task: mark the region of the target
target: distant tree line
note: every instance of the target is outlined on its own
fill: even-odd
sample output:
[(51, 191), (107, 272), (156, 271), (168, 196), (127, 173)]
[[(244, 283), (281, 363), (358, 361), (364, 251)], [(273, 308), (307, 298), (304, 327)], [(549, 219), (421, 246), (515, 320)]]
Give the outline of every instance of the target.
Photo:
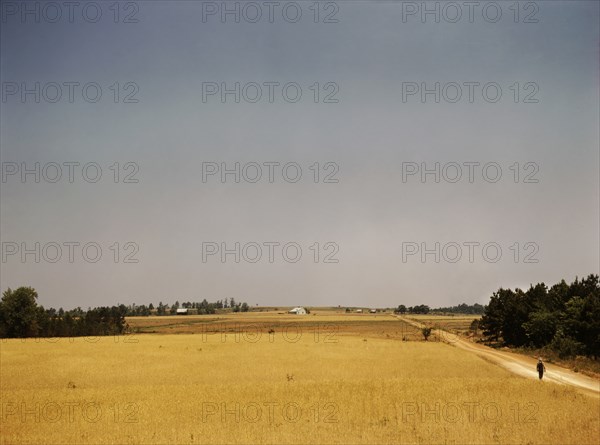
[(548, 289), (544, 283), (539, 283), (525, 291), (518, 288), (514, 290), (501, 288), (493, 294), (480, 323), (487, 341), (499, 341), (508, 346), (522, 346), (540, 348), (546, 347), (555, 352), (562, 358), (578, 355), (585, 355), (595, 358), (600, 357), (600, 284), (598, 275), (589, 275), (588, 277), (568, 284), (563, 280)]
[(393, 311), (396, 313), (405, 314), (403, 313), (418, 314), (428, 314), (430, 311), (430, 307), (426, 305), (422, 305), (412, 306), (407, 308), (406, 306), (401, 304)]
[(485, 306), (476, 303), (472, 305), (463, 303), (456, 306), (435, 308), (433, 309), (426, 305), (419, 305), (412, 307), (407, 307), (401, 304), (393, 312), (404, 314), (404, 313), (417, 314), (440, 313), (467, 314), (484, 314)]
[(127, 325), (125, 321), (126, 308), (124, 305), (108, 307), (99, 307), (85, 311), (79, 308), (68, 311), (61, 309), (57, 310), (53, 308), (47, 309), (37, 304), (38, 293), (31, 287), (21, 287), (13, 291), (9, 288), (3, 294), (0, 304), (0, 337), (6, 338), (88, 336), (115, 335), (126, 333)]
[(443, 307), (432, 309), (432, 312), (439, 312), (457, 314), (467, 314), (480, 315), (484, 314), (485, 310), (485, 306), (477, 303), (470, 305), (463, 303), (456, 306)]
[(71, 310), (66, 311), (61, 308), (57, 310), (53, 308), (46, 309), (42, 306), (37, 304), (38, 294), (32, 287), (21, 287), (15, 290), (7, 289), (0, 300), (0, 338), (55, 337), (94, 336), (125, 334), (129, 328), (125, 320), (125, 316), (174, 315), (179, 307), (193, 309), (199, 314), (214, 314), (217, 309), (229, 309), (234, 312), (246, 312), (250, 309), (247, 303), (236, 303), (233, 298), (210, 303), (205, 299), (201, 302), (186, 302), (181, 304), (177, 301), (174, 305), (166, 305), (161, 302), (156, 308), (152, 303), (148, 305), (124, 305), (90, 308), (86, 311), (79, 307)]
[(229, 299), (219, 300), (213, 303), (209, 303), (206, 299), (200, 302), (181, 302), (177, 301), (171, 305), (165, 304), (161, 301), (156, 307), (151, 303), (148, 305), (136, 305), (134, 304), (126, 306), (127, 310), (126, 316), (172, 315), (176, 314), (177, 309), (183, 308), (190, 309), (200, 315), (204, 315), (215, 314), (217, 310), (225, 309), (229, 309), (233, 312), (248, 312), (250, 308), (246, 302), (238, 303), (233, 297)]

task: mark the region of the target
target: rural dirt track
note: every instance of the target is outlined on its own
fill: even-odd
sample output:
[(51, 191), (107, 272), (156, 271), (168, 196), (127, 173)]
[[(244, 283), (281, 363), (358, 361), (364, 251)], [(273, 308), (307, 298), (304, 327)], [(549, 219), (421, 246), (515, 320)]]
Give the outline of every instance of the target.
[[(496, 350), (486, 346), (466, 340), (455, 335), (439, 329), (435, 329), (434, 333), (444, 341), (456, 347), (469, 351), (505, 368), (514, 373), (527, 378), (538, 379), (538, 375), (536, 369), (537, 360), (514, 353)], [(546, 363), (546, 367), (547, 371), (544, 375), (543, 381), (549, 381), (560, 384), (569, 385), (574, 387), (589, 395), (600, 397), (600, 381), (596, 380), (592, 378), (558, 366)], [(418, 328), (424, 327), (425, 325), (409, 318), (393, 315), (396, 317)]]

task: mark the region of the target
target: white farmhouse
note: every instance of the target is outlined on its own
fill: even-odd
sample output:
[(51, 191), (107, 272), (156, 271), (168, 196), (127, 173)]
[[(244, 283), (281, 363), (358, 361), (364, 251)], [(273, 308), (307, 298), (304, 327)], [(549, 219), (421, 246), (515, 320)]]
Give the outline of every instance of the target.
[(307, 313), (306, 309), (302, 307), (296, 307), (292, 309), (287, 313), (298, 315), (306, 315)]

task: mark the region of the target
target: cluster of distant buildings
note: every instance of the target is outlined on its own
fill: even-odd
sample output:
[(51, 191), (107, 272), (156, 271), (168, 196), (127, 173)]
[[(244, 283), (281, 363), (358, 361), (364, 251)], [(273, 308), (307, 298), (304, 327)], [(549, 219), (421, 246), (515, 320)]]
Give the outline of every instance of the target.
[[(310, 312), (306, 308), (302, 307), (295, 307), (288, 311), (289, 314), (300, 315), (306, 315)], [(175, 310), (177, 315), (190, 315), (197, 314), (197, 310), (195, 309), (183, 308), (179, 308)], [(354, 313), (363, 313), (363, 309), (355, 309)], [(369, 309), (369, 313), (374, 313), (379, 312), (375, 309)], [(348, 308), (345, 312), (349, 312)]]
[[(289, 314), (301, 315), (305, 315), (309, 313), (310, 312), (303, 307), (295, 307), (288, 311)], [(379, 311), (376, 309), (368, 309), (369, 313), (376, 313)], [(354, 313), (363, 313), (363, 309), (358, 308), (360, 309), (355, 309)], [(348, 310), (347, 308), (346, 312), (350, 312), (349, 308)]]

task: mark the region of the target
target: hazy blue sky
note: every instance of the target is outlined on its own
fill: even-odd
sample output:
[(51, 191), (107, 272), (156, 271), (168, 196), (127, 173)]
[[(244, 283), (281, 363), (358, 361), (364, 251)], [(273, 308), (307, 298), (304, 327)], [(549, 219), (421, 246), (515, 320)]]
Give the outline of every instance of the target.
[[(252, 3), (227, 1), (227, 8), (240, 10), (239, 24), (233, 14), (221, 16), (223, 2), (177, 1), (98, 2), (70, 10), (61, 2), (2, 2), (1, 39), (1, 235), (2, 241), (1, 288), (33, 285), (45, 306), (64, 307), (233, 298), (253, 304), (394, 306), (427, 303), (434, 306), (486, 301), (496, 288), (553, 282), (599, 271), (599, 2), (591, 1), (495, 2), (481, 2), (470, 12), (465, 3), (427, 2), (427, 9), (440, 8), (439, 24), (433, 14), (421, 15), (422, 2), (361, 1)], [(203, 169), (224, 165), (231, 169), (239, 161), (241, 182), (216, 174), (203, 178)], [(233, 254), (203, 256), (203, 242), (232, 249), (240, 242), (240, 263), (235, 263)], [(239, 104), (232, 93), (222, 97), (213, 87), (233, 89), (240, 83)], [(439, 184), (432, 173), (421, 179), (421, 167), (433, 169), (440, 163)], [(439, 263), (432, 252), (421, 259), (421, 247), (434, 250), (439, 242)], [(420, 89), (434, 90), (439, 81), (439, 103), (432, 92), (421, 98)], [(34, 170), (40, 164), (40, 183), (33, 173), (21, 176), (23, 168)], [(262, 178), (254, 184), (255, 163), (262, 166)], [(23, 247), (35, 251), (39, 242), (39, 263), (32, 252), (22, 257)], [(95, 245), (102, 248), (102, 258), (92, 263)], [(302, 257), (293, 264), (294, 246), (302, 248)], [(273, 183), (268, 180), (269, 162), (275, 162)], [(256, 248), (262, 247), (262, 259), (252, 264)], [(102, 168), (102, 177), (94, 183), (95, 165)], [(461, 168), (462, 178), (454, 183), (457, 163)], [(297, 165), (303, 177), (291, 183)], [(272, 264), (266, 242), (274, 242)], [(63, 177), (53, 183), (58, 163)], [(128, 172), (138, 183), (123, 183)], [(467, 162), (475, 163), (472, 183)], [(69, 262), (69, 241), (73, 243), (73, 261)], [(84, 258), (81, 246), (93, 243)], [(498, 165), (503, 175), (492, 183)], [(327, 173), (339, 182), (324, 183)], [(59, 245), (63, 257), (53, 263)], [(263, 94), (255, 103), (257, 83)], [(491, 262), (499, 245), (502, 256)], [(463, 256), (453, 263), (459, 245)], [(137, 263), (123, 262), (128, 253)], [(321, 172), (314, 182), (315, 162)], [(94, 102), (98, 86), (103, 95)]]

